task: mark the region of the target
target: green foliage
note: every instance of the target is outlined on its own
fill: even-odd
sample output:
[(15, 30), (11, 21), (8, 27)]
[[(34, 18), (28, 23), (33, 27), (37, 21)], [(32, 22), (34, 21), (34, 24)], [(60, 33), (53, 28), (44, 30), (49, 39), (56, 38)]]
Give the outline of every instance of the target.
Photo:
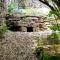
[[(49, 16), (53, 16), (55, 19), (56, 23), (54, 25), (54, 23), (50, 26), (48, 27), (55, 32), (56, 33), (54, 33), (51, 35), (50, 35), (49, 39), (50, 37), (50, 41), (51, 39), (53, 40), (54, 39), (55, 40), (59, 41), (60, 39), (60, 33), (58, 34), (57, 35), (56, 31), (60, 31), (60, 26), (57, 21), (59, 18), (60, 20), (60, 11), (56, 9), (54, 11), (50, 11)], [(52, 39), (52, 37), (54, 38)]]
[(38, 47), (37, 49), (36, 47), (36, 56), (38, 60), (43, 60), (43, 52), (44, 54), (43, 49), (42, 47)]
[(60, 17), (60, 11), (58, 11), (57, 9), (54, 11), (50, 11), (49, 16), (55, 16), (53, 17), (59, 19)]
[(59, 41), (60, 41), (60, 33), (56, 33), (56, 35)]
[(54, 24), (48, 27), (51, 28), (49, 29), (56, 31), (56, 30), (60, 31), (60, 26), (58, 24)]
[(47, 39), (49, 44), (60, 44), (60, 33), (54, 33), (51, 35), (49, 35)]
[(5, 33), (6, 31), (7, 33), (7, 27), (3, 25), (3, 26), (0, 27), (0, 38), (3, 38)]
[(16, 7), (17, 6), (13, 3), (12, 3), (8, 5), (8, 12), (11, 13), (12, 13), (12, 12)]
[(60, 60), (60, 56), (53, 56), (46, 53), (44, 53), (44, 55), (43, 60)]
[(51, 28), (49, 29), (56, 31), (56, 30), (60, 30), (60, 26), (58, 24), (57, 20), (60, 19), (60, 11), (56, 9), (57, 10), (51, 11), (50, 10), (49, 16), (51, 16), (55, 18), (54, 20), (56, 21), (56, 24), (54, 24), (48, 28)]
[(60, 55), (51, 55), (46, 52), (45, 53), (42, 47), (38, 47), (37, 49), (36, 47), (36, 56), (38, 60), (60, 60)]
[(42, 47), (44, 44), (44, 42), (42, 41), (46, 40), (40, 37), (38, 37), (36, 38), (37, 42), (37, 47)]

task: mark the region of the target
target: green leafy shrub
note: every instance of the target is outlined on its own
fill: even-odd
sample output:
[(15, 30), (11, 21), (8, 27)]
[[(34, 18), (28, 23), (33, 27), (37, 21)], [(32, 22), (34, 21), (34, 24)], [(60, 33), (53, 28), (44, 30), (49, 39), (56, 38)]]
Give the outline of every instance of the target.
[(51, 44), (60, 44), (60, 33), (52, 33), (52, 35), (49, 35), (47, 39), (48, 43)]
[(56, 31), (56, 30), (60, 31), (60, 26), (58, 24), (54, 24), (48, 27), (51, 28), (49, 29)]
[(45, 52), (44, 51), (42, 47), (38, 47), (36, 50), (36, 56), (38, 60), (60, 60), (60, 55), (51, 55)]
[(43, 60), (60, 60), (60, 56), (55, 55), (55, 56), (50, 55), (46, 53), (44, 53)]
[(37, 42), (37, 47), (42, 47), (45, 43), (45, 38), (39, 37), (36, 38)]
[(53, 11), (52, 10), (50, 11), (49, 16), (53, 16), (58, 19), (60, 19), (60, 10), (57, 10), (57, 9)]
[(38, 60), (43, 60), (43, 48), (42, 47), (38, 47), (37, 49), (36, 47), (36, 56)]
[[(56, 33), (56, 31), (60, 31), (60, 24), (59, 26), (58, 21), (60, 18), (60, 11), (56, 9), (57, 10), (51, 11), (50, 10), (49, 16), (55, 17), (54, 18), (55, 22), (52, 22), (54, 23), (50, 26), (49, 27), (52, 31), (53, 29), (54, 34), (53, 32), (52, 35), (48, 36), (47, 40), (49, 40), (51, 44), (53, 44), (57, 43), (56, 44), (60, 43), (60, 33)], [(52, 42), (53, 42), (54, 43), (52, 43)]]
[(16, 4), (12, 3), (11, 2), (8, 6), (8, 13), (11, 14), (16, 7)]
[(3, 38), (5, 33), (6, 31), (7, 33), (7, 26), (3, 25), (4, 26), (0, 26), (0, 38)]

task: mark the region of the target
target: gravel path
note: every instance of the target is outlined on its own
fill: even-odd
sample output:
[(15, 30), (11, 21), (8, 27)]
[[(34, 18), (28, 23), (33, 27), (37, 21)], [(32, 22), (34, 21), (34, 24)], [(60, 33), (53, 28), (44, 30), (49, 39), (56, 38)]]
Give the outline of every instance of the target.
[[(45, 32), (34, 32), (34, 33), (27, 33), (26, 31), (24, 34), (23, 32), (8, 32), (8, 33), (6, 33), (5, 38), (2, 39), (0, 39), (0, 60), (38, 60), (36, 59), (35, 55), (34, 56), (35, 48), (38, 45), (36, 44), (36, 38), (38, 35), (40, 38), (41, 36), (46, 37), (47, 36), (47, 34), (51, 34), (48, 32), (48, 33)], [(46, 34), (45, 33), (46, 33)], [(45, 34), (45, 35), (44, 34)], [(44, 35), (44, 36), (43, 36)]]

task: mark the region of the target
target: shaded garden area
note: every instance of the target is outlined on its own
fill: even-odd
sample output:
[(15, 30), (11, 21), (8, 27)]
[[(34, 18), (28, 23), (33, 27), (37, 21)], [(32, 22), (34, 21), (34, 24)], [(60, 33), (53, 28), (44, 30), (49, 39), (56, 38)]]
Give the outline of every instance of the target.
[[(36, 0), (32, 1), (33, 0), (29, 1), (27, 0), (21, 1), (23, 0), (19, 1), (21, 0), (17, 1), (17, 0), (15, 1), (10, 0), (12, 1), (7, 0), (5, 1), (6, 0), (1, 0), (0, 3), (0, 60), (60, 60), (60, 1), (58, 0), (38, 0), (34, 1)], [(41, 7), (42, 4), (42, 9)]]

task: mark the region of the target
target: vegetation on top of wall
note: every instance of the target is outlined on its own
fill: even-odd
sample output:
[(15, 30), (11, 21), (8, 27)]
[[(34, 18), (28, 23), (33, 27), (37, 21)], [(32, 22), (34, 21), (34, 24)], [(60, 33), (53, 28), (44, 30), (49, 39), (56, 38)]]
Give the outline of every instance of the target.
[(11, 14), (12, 14), (12, 12), (16, 7), (16, 5), (14, 3), (10, 3), (8, 6), (8, 13)]

